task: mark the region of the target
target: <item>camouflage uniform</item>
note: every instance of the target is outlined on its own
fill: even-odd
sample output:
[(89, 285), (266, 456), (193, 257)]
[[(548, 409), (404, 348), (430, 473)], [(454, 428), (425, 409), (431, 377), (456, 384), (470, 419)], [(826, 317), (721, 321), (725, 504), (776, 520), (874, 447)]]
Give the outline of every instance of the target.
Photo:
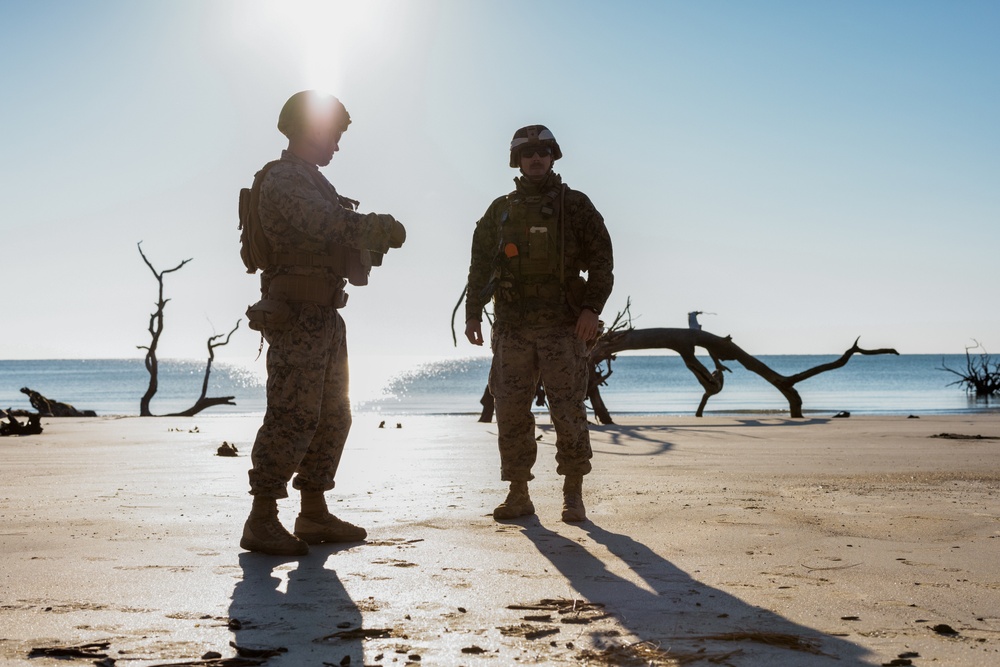
[[(557, 472), (562, 475), (583, 475), (590, 472), (592, 456), (585, 405), (589, 368), (587, 344), (576, 337), (575, 328), (580, 305), (600, 313), (613, 287), (613, 247), (602, 217), (585, 194), (564, 187), (558, 174), (550, 173), (542, 183), (534, 183), (523, 176), (515, 179), (516, 191), (495, 200), (475, 228), (466, 301), (466, 320), (481, 320), (484, 305), (493, 298), (495, 319), (490, 340), (494, 356), (488, 385), (495, 399), (502, 480), (515, 482), (533, 480), (531, 469), (538, 455), (531, 406), (539, 380), (543, 383), (557, 437)], [(502, 227), (528, 224), (519, 218), (518, 198), (536, 198), (554, 189), (562, 193), (551, 202), (556, 216), (564, 205), (564, 284), (582, 283), (581, 270), (589, 274), (575, 308), (569, 304), (564, 290), (552, 289), (560, 285), (559, 276), (552, 276), (548, 284), (529, 289), (523, 276), (519, 277), (517, 261), (505, 259)]]
[[(293, 486), (298, 490), (322, 492), (331, 489), (352, 421), (348, 392), (348, 359), (345, 323), (335, 306), (304, 302), (291, 302), (292, 324), (289, 330), (263, 332), (269, 344), (267, 356), (267, 409), (252, 450), (253, 467), (249, 473), (252, 494), (275, 498), (287, 497), (287, 484), (294, 474)], [(270, 169), (261, 186), (259, 213), (262, 228), (276, 253), (323, 254), (333, 243), (383, 253), (389, 249), (390, 225), (374, 214), (360, 214), (335, 202), (339, 200), (334, 187), (319, 174), (317, 167), (284, 150), (280, 162)], [(322, 278), (330, 287), (342, 289), (347, 280), (324, 267), (279, 265), (262, 272), (262, 294), (267, 296), (270, 283), (278, 275), (308, 275)]]

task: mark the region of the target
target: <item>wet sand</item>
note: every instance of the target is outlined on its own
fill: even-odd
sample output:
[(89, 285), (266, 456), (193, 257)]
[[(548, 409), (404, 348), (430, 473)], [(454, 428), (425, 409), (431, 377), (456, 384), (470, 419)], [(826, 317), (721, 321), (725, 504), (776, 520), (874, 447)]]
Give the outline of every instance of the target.
[[(592, 429), (595, 471), (584, 480), (589, 521), (574, 526), (560, 522), (560, 480), (554, 472), (554, 432), (543, 420), (532, 492), (538, 516), (499, 524), (489, 514), (506, 491), (499, 479), (494, 424), (478, 424), (474, 417), (392, 417), (358, 415), (330, 504), (335, 514), (369, 528), (366, 543), (315, 547), (302, 559), (243, 553), (237, 544), (250, 501), (246, 488), (250, 444), (260, 420), (242, 417), (49, 419), (41, 435), (0, 438), (0, 554), (3, 558), (0, 606), (0, 664), (63, 665), (115, 660), (117, 665), (434, 665), (588, 664), (599, 665), (1000, 665), (1000, 414), (958, 416), (813, 418), (635, 417)], [(33, 649), (92, 645), (72, 660), (29, 656)], [(279, 502), (283, 522), (293, 524), (297, 498)], [(224, 440), (239, 447), (238, 458), (215, 455)]]

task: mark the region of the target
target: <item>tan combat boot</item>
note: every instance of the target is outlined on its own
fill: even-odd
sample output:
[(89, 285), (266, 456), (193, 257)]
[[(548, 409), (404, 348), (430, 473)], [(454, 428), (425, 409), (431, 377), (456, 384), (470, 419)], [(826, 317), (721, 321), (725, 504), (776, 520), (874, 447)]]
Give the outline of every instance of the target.
[(586, 514), (582, 496), (582, 475), (568, 475), (565, 477), (563, 491), (564, 497), (562, 513), (562, 521), (567, 522), (581, 522), (586, 520)]
[(302, 491), (302, 510), (295, 522), (294, 532), (297, 537), (309, 544), (315, 544), (341, 542), (354, 542), (363, 541), (368, 535), (365, 529), (337, 518), (329, 512), (323, 492), (310, 492)]
[(512, 481), (510, 484), (510, 490), (505, 500), (498, 506), (494, 509), (493, 514), (494, 519), (499, 520), (506, 520), (534, 514), (535, 509), (529, 496), (528, 489), (528, 485), (526, 481)]
[(276, 499), (262, 496), (254, 496), (250, 515), (245, 524), (240, 546), (249, 551), (273, 555), (292, 556), (301, 556), (308, 554), (308, 545), (288, 532), (279, 522)]

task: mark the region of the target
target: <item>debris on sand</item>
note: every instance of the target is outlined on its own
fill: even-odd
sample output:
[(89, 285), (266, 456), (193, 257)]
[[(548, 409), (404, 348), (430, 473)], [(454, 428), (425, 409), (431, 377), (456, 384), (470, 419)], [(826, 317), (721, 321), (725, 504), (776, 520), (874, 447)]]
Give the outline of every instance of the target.
[(476, 645), (473, 645), (468, 647), (464, 647), (461, 649), (461, 653), (466, 654), (471, 654), (476, 655), (486, 653), (486, 649), (484, 649)]
[(940, 433), (940, 434), (928, 436), (934, 438), (958, 440), (989, 440), (1000, 439), (996, 436), (970, 435), (951, 433)]
[[(543, 599), (537, 604), (518, 604), (508, 605), (508, 609), (515, 610), (538, 611), (553, 611), (562, 616), (559, 622), (567, 624), (584, 624), (609, 617), (612, 615), (604, 611), (604, 604), (572, 599)], [(524, 620), (534, 621), (539, 620), (551, 620), (550, 616), (540, 615), (524, 616)]]
[(287, 647), (250, 647), (237, 645), (235, 642), (230, 642), (230, 646), (234, 649), (239, 657), (244, 658), (261, 658), (265, 659), (283, 654), (288, 652)]
[(17, 420), (12, 412), (7, 412), (5, 415), (8, 422), (0, 422), (0, 436), (6, 436), (35, 435), (39, 434), (43, 431), (40, 421), (42, 415), (36, 414), (27, 414), (28, 421), (24, 424)]
[(359, 627), (351, 629), (340, 631), (319, 638), (312, 641), (319, 643), (332, 640), (348, 640), (361, 639), (384, 638), (393, 637), (393, 632), (391, 628), (363, 628)]
[(41, 657), (41, 656), (61, 658), (103, 658), (107, 657), (106, 652), (110, 646), (110, 641), (102, 641), (70, 646), (60, 647), (56, 646), (52, 647), (36, 647), (31, 649), (28, 656), (30, 658)]
[(237, 656), (226, 658), (204, 658), (197, 660), (177, 662), (163, 663), (152, 665), (149, 667), (257, 667), (266, 663), (269, 657), (245, 657)]
[(20, 392), (28, 396), (30, 403), (38, 412), (41, 416), (52, 417), (93, 417), (97, 414), (92, 410), (78, 410), (73, 405), (53, 400), (46, 397), (38, 392), (26, 387), (21, 387)]
[(531, 622), (551, 622), (552, 618), (551, 614), (541, 614), (537, 615), (527, 615), (523, 617), (523, 620)]
[(528, 640), (533, 640), (556, 634), (560, 632), (559, 627), (549, 626), (539, 626), (526, 623), (522, 623), (517, 625), (503, 626), (498, 629), (502, 635), (510, 637), (522, 637)]
[(687, 639), (711, 641), (748, 641), (819, 655), (824, 655), (819, 648), (819, 641), (815, 639), (808, 639), (793, 634), (773, 632), (753, 631), (739, 631), (733, 632), (691, 637)]
[(228, 441), (223, 441), (222, 445), (218, 447), (217, 452), (217, 456), (226, 457), (234, 457), (238, 456), (238, 450), (236, 446), (227, 442)]
[[(272, 657), (288, 651), (284, 648), (270, 649), (260, 649), (241, 647), (231, 642), (229, 644), (238, 652), (236, 657), (224, 658), (217, 652), (206, 653), (201, 659), (155, 664), (149, 667), (258, 667)], [(92, 664), (100, 666), (113, 666), (117, 660), (108, 657), (106, 652), (110, 646), (109, 640), (70, 646), (39, 647), (31, 648), (28, 658), (49, 657), (60, 659), (79, 658), (95, 660)]]
[(543, 599), (539, 602), (534, 604), (516, 604), (508, 605), (507, 609), (516, 610), (550, 610), (555, 611), (560, 614), (573, 613), (579, 613), (584, 611), (603, 610), (604, 604), (588, 602), (581, 600), (560, 598), (558, 599)]
[(675, 667), (700, 662), (706, 662), (716, 664), (726, 664), (729, 659), (742, 653), (741, 650), (719, 653), (709, 653), (703, 650), (693, 653), (683, 653), (661, 649), (655, 642), (643, 641), (626, 645), (612, 646), (599, 651), (588, 649), (580, 651), (577, 656), (579, 662), (591, 665), (606, 665), (610, 667), (647, 667), (651, 665), (661, 665), (665, 667)]

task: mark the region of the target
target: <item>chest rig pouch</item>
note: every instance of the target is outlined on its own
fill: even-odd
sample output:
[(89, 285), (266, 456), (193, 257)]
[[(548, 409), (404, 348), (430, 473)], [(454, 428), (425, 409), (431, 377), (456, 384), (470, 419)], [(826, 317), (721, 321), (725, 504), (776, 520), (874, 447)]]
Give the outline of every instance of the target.
[(530, 195), (516, 191), (508, 195), (508, 209), (505, 213), (501, 227), (501, 252), (508, 260), (508, 265), (515, 280), (516, 290), (521, 298), (534, 298), (550, 301), (559, 301), (563, 298), (561, 282), (564, 263), (560, 221), (561, 185), (540, 194)]

